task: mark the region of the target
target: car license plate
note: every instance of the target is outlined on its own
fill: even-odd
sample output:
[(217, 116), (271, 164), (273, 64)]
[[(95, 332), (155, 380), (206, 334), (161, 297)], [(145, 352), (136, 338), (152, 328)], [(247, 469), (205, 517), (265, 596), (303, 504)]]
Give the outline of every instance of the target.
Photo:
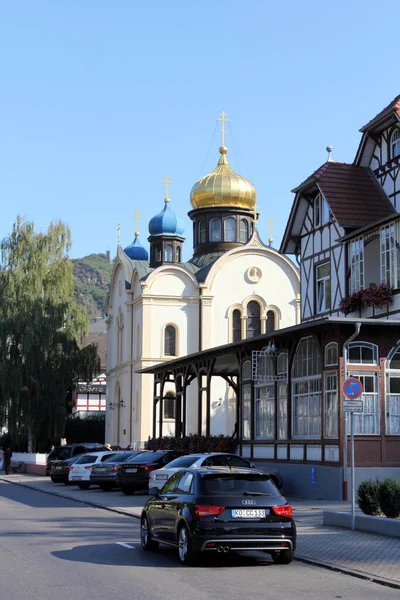
[(128, 473), (135, 473), (137, 472), (137, 468), (132, 468), (130, 469), (126, 469), (125, 472)]
[(233, 518), (244, 518), (248, 519), (259, 518), (265, 518), (266, 514), (266, 510), (264, 509), (235, 509), (231, 511), (231, 513)]
[(59, 471), (62, 470), (62, 466), (57, 466), (56, 465), (55, 470)]
[(155, 478), (157, 480), (166, 480), (168, 479), (168, 475), (164, 474), (166, 475), (156, 475)]
[(103, 468), (99, 467), (94, 470), (97, 472), (103, 472), (107, 470), (107, 468)]
[(72, 475), (71, 480), (82, 480), (82, 476), (73, 476)]

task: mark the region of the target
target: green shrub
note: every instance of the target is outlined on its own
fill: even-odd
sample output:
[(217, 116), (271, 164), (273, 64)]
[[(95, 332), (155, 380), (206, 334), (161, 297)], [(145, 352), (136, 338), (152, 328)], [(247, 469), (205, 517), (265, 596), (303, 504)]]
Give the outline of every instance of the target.
[(400, 482), (393, 479), (387, 478), (380, 483), (379, 490), (379, 500), (381, 509), (385, 516), (389, 518), (398, 518), (400, 515)]
[(149, 438), (144, 447), (149, 450), (163, 449), (168, 450), (181, 450), (185, 452), (192, 453), (223, 452), (234, 453), (237, 445), (236, 440), (224, 435), (214, 436), (206, 436), (190, 435), (182, 438), (171, 436), (165, 436), (157, 438)]
[(380, 490), (380, 486), (379, 481), (365, 480), (360, 485), (357, 492), (357, 500), (359, 508), (366, 514), (374, 516), (380, 514), (381, 511), (380, 506), (380, 496), (379, 494)]

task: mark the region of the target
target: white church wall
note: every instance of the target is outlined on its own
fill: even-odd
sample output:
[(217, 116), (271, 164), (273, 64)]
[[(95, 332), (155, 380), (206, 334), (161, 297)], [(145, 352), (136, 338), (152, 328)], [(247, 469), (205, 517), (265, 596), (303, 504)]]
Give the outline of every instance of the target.
[(165, 267), (161, 267), (153, 274), (148, 279), (148, 293), (152, 295), (172, 297), (190, 296), (197, 296), (197, 286), (191, 277), (179, 268)]

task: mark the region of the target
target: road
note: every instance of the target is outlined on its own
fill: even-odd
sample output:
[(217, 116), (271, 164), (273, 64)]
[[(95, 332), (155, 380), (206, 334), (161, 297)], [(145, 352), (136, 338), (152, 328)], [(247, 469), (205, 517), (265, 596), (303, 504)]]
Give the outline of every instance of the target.
[(139, 520), (111, 512), (0, 481), (0, 583), (1, 597), (8, 600), (53, 600), (58, 597), (73, 600), (125, 599), (144, 600), (209, 600), (214, 597), (220, 600), (295, 598), (299, 600), (329, 599), (374, 600), (398, 599), (399, 591), (370, 582), (295, 561), (289, 566), (274, 565), (269, 560), (269, 554), (220, 561), (208, 561), (199, 567), (181, 567), (174, 550), (162, 549), (156, 553), (146, 553), (141, 550), (139, 540)]

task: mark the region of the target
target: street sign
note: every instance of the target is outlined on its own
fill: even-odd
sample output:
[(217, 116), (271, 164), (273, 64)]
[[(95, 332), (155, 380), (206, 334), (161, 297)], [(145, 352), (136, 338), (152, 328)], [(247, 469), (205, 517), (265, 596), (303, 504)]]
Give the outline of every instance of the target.
[(361, 400), (343, 400), (342, 404), (342, 408), (343, 412), (351, 412), (362, 413), (363, 411), (363, 401)]
[(347, 379), (343, 383), (342, 390), (345, 397), (351, 400), (355, 400), (361, 396), (363, 392), (363, 388), (362, 383), (357, 378), (352, 377)]

